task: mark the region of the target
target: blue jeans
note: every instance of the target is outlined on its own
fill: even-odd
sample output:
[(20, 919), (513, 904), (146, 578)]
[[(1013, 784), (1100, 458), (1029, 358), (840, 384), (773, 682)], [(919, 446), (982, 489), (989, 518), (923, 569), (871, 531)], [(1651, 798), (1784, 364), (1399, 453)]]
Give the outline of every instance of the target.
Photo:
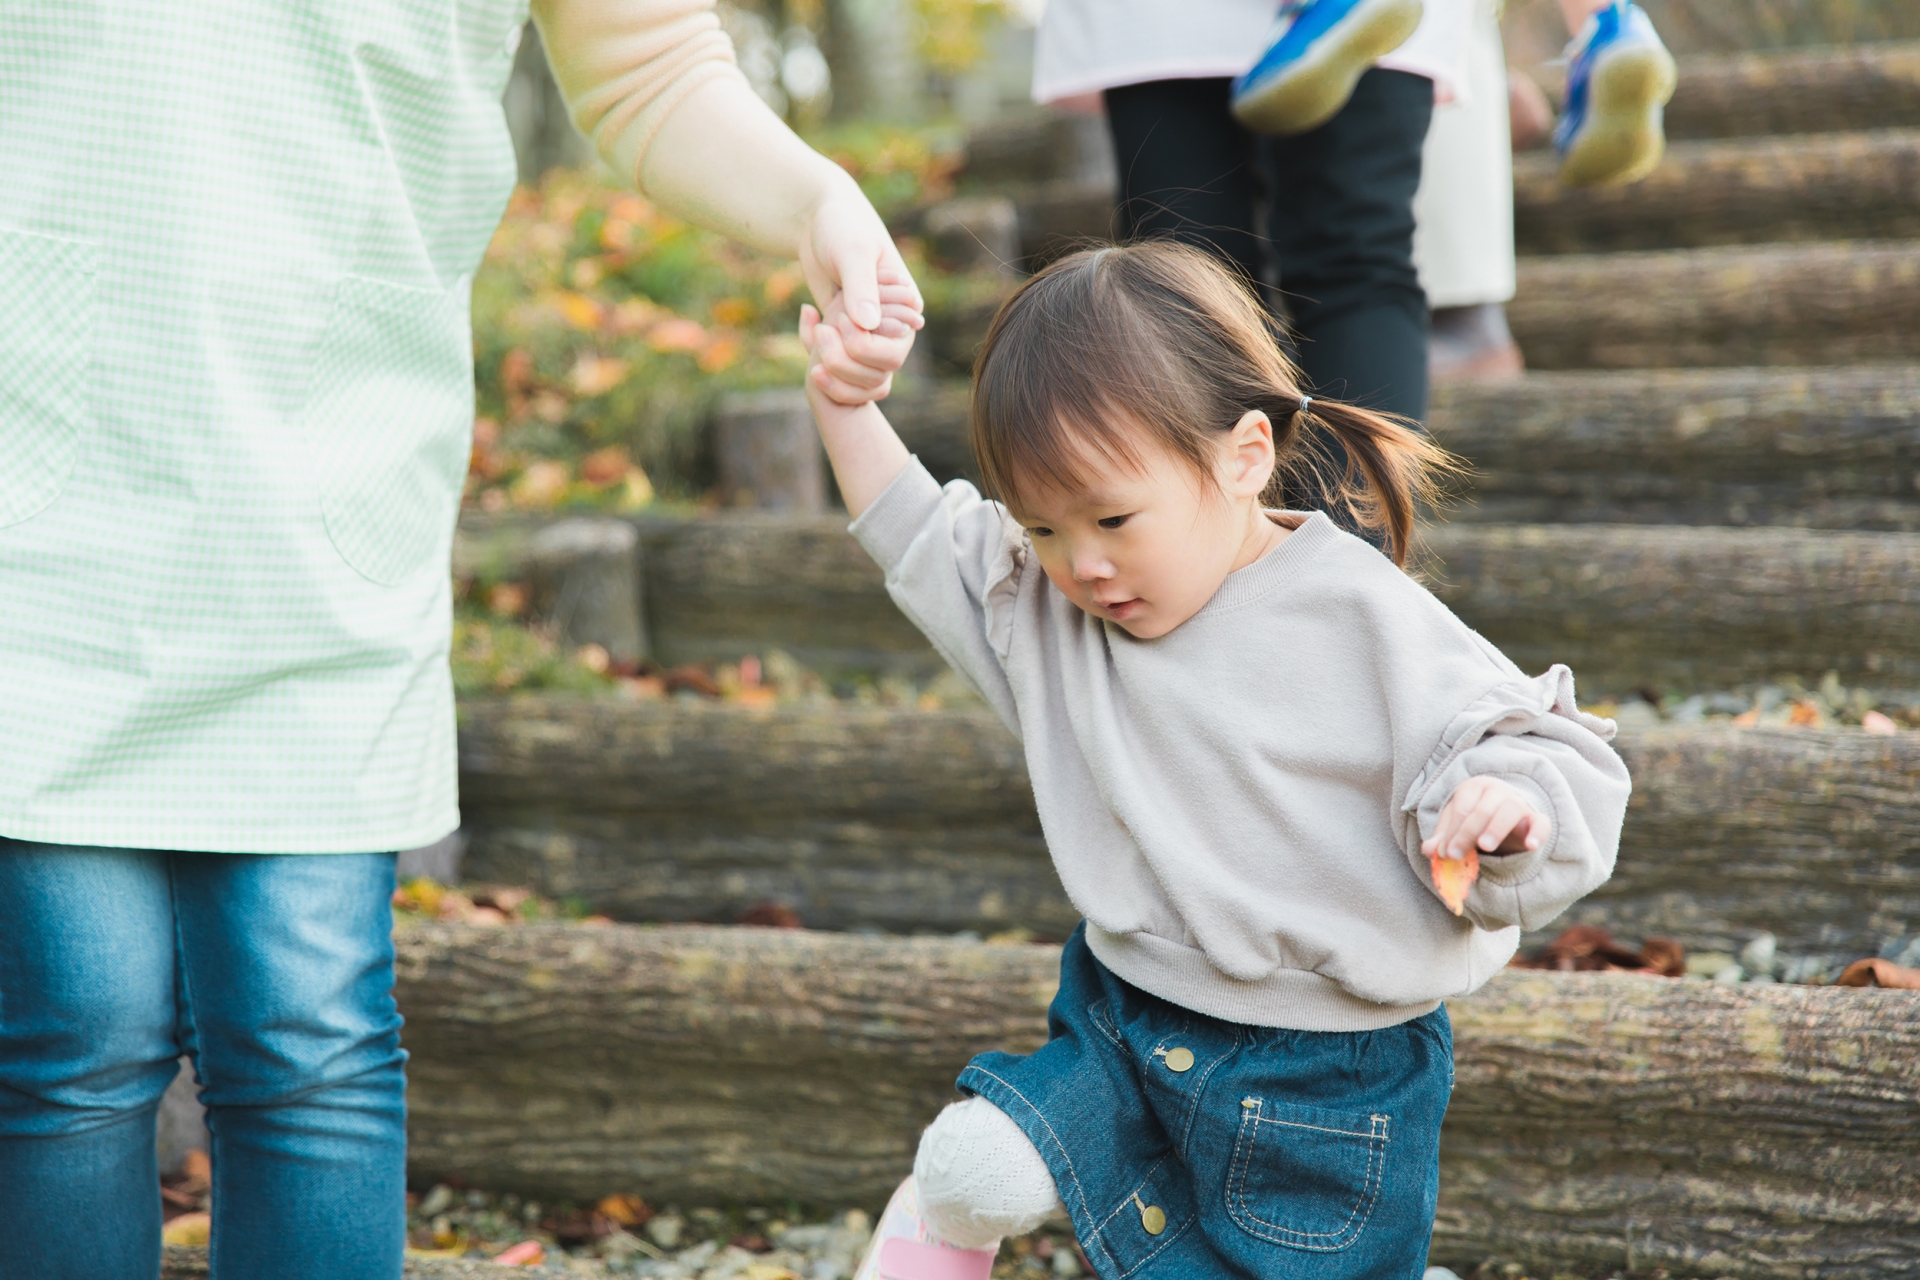
[(195, 1058), (212, 1146), (212, 1273), (216, 1280), (393, 1280), (401, 1274), (405, 1224), (404, 1060), (394, 1000), (390, 900), (394, 884), (394, 854), (265, 856), (50, 846), (0, 838), (0, 1203), (9, 1206), (5, 1271), (10, 1280), (151, 1280), (158, 1273), (161, 1223), (155, 1129), (156, 1109), (183, 1052)]
[(1366, 1032), (1314, 1032), (1238, 1025), (1195, 1013), (1131, 986), (1102, 965), (1085, 944), (1083, 924), (1063, 950), (1060, 987), (1049, 1011), (1050, 1041), (1032, 1054), (982, 1053), (960, 1074), (958, 1087), (991, 1101), (1019, 1125), (1045, 1159), (1086, 1256), (1103, 1280), (1419, 1280), (1424, 1271), (1437, 1200), (1439, 1135), (1453, 1080), (1451, 1033), (1444, 1008), (1394, 1026)]

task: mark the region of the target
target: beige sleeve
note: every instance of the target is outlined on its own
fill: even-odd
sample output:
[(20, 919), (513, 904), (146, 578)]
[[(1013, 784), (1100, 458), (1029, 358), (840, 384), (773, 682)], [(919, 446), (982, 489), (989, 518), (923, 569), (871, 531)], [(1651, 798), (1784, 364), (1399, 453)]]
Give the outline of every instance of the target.
[(827, 194), (853, 185), (845, 172), (801, 142), (756, 96), (736, 65), (731, 43), (719, 26), (712, 0), (534, 0), (532, 10), (558, 83), (576, 125), (611, 166), (669, 212), (762, 249), (794, 255), (808, 214)]

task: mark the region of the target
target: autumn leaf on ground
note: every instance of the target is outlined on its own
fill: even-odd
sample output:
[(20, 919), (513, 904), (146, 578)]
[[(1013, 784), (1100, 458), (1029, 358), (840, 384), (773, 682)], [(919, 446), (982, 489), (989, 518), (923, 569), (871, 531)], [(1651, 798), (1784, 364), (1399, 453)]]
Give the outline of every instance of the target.
[(1849, 964), (1835, 980), (1834, 986), (1877, 987), (1895, 989), (1920, 990), (1920, 970), (1900, 965), (1888, 960), (1876, 958), (1860, 960)]
[(182, 1246), (206, 1246), (210, 1235), (210, 1214), (203, 1212), (178, 1215), (165, 1224), (162, 1231), (163, 1244)]
[(1453, 859), (1438, 855), (1429, 855), (1433, 883), (1442, 900), (1453, 914), (1462, 915), (1466, 895), (1478, 877), (1481, 864), (1477, 848), (1469, 847), (1463, 859)]
[(494, 1264), (504, 1266), (539, 1266), (545, 1261), (545, 1249), (538, 1240), (525, 1240), (508, 1248), (493, 1258)]

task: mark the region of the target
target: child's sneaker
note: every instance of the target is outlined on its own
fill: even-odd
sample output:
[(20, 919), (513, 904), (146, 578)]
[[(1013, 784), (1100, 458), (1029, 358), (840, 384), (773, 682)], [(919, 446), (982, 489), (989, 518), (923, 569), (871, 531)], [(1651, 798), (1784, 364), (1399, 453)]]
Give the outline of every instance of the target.
[(880, 1220), (863, 1263), (855, 1273), (854, 1280), (989, 1280), (998, 1247), (971, 1250), (955, 1248), (938, 1240), (928, 1228), (918, 1212), (916, 1181), (911, 1175), (896, 1190)]
[(1283, 0), (1268, 48), (1252, 69), (1233, 83), (1232, 113), (1250, 129), (1271, 134), (1299, 134), (1325, 123), (1345, 105), (1359, 76), (1410, 38), (1422, 16), (1423, 0)]
[(1644, 177), (1659, 163), (1664, 151), (1663, 107), (1675, 91), (1676, 63), (1659, 38), (1646, 14), (1629, 0), (1618, 0), (1594, 14), (1568, 48), (1569, 71), (1566, 105), (1553, 137), (1561, 158), (1560, 177), (1565, 184), (1579, 186), (1625, 183)]

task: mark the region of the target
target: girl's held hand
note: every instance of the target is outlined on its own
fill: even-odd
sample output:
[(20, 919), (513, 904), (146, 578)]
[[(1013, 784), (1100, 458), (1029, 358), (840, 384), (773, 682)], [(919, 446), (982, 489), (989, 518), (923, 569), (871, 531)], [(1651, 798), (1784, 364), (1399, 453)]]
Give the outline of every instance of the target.
[(855, 325), (844, 309), (844, 295), (836, 295), (823, 314), (811, 306), (802, 306), (799, 334), (810, 353), (808, 388), (843, 406), (856, 406), (884, 398), (890, 392), (892, 373), (904, 364), (916, 333), (924, 324), (912, 284), (903, 277), (883, 272), (880, 286), (881, 320), (872, 330)]
[(1442, 808), (1434, 834), (1423, 842), (1422, 850), (1429, 858), (1436, 888), (1454, 914), (1461, 914), (1466, 893), (1477, 876), (1480, 855), (1531, 852), (1542, 848), (1551, 829), (1550, 819), (1533, 809), (1515, 787), (1491, 776), (1474, 776), (1457, 787)]

